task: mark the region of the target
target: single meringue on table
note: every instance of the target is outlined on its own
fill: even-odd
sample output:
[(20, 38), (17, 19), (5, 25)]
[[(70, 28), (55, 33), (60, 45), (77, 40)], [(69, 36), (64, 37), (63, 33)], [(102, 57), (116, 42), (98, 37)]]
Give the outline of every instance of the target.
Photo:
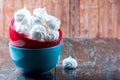
[(20, 23), (22, 25), (28, 24), (27, 23), (28, 19), (30, 18), (31, 14), (27, 8), (25, 6), (23, 9), (19, 10), (16, 12), (15, 12), (14, 16), (15, 22)]
[(59, 31), (53, 31), (55, 30), (52, 31), (48, 33), (47, 34), (45, 38), (45, 41), (53, 41), (58, 39), (59, 37)]
[(44, 26), (40, 25), (36, 25), (34, 26), (33, 26), (31, 30), (29, 35), (30, 37), (31, 38), (35, 40), (44, 40), (44, 38), (46, 35), (46, 28)]
[(47, 15), (48, 15), (45, 8), (38, 8), (34, 10), (33, 13), (33, 21), (31, 22), (35, 23), (33, 22), (38, 23), (39, 23), (39, 24), (44, 22)]
[(70, 56), (69, 57), (64, 59), (62, 64), (64, 68), (73, 69), (71, 68), (76, 68), (77, 66), (77, 61), (73, 58)]
[(56, 30), (60, 29), (60, 25), (61, 23), (59, 19), (53, 16), (49, 15), (48, 15), (45, 20), (45, 22), (52, 30)]

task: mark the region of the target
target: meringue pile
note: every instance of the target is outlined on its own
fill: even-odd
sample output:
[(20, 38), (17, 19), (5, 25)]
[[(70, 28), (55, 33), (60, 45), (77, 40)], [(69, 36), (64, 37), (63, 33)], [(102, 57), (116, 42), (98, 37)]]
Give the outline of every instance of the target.
[(30, 38), (35, 40), (48, 41), (53, 41), (58, 39), (59, 37), (59, 32), (58, 30), (60, 29), (60, 25), (61, 23), (59, 19), (53, 16), (48, 14), (45, 8), (38, 8), (34, 10), (33, 9), (33, 14), (31, 14), (31, 13), (26, 7), (22, 9), (17, 11), (17, 12), (14, 13), (14, 26), (15, 30), (21, 34), (23, 34)]

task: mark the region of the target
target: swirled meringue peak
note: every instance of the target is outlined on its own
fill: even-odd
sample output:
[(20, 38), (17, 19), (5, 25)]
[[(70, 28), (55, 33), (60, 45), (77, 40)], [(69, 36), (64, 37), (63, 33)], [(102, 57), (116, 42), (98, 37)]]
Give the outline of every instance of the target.
[(73, 58), (71, 56), (69, 57), (64, 59), (62, 64), (64, 68), (69, 68), (70, 69), (78, 67), (77, 66), (77, 61)]
[(40, 25), (36, 25), (34, 26), (33, 26), (30, 32), (30, 38), (34, 39), (35, 40), (43, 40), (46, 35), (46, 28), (44, 26)]
[(31, 15), (30, 11), (25, 7), (23, 9), (19, 10), (16, 12), (15, 12), (14, 16), (15, 22), (22, 24), (22, 25), (27, 24), (27, 22)]
[(49, 15), (48, 15), (45, 20), (45, 23), (53, 30), (57, 30), (61, 27), (60, 26), (61, 23), (59, 19), (53, 16)]
[(29, 35), (29, 30), (27, 25), (18, 25), (20, 26), (16, 27), (16, 31), (18, 31), (18, 32), (27, 36)]
[(58, 39), (59, 37), (59, 32), (57, 31), (52, 31), (48, 33), (45, 38), (46, 41), (53, 41)]
[(27, 36), (29, 35), (29, 33), (30, 27), (27, 25), (21, 25), (20, 23), (16, 22), (14, 22), (14, 29), (21, 34), (23, 34)]
[(40, 24), (42, 22), (38, 20), (40, 19), (32, 15), (28, 21), (28, 25), (31, 26), (38, 24)]
[(44, 22), (47, 15), (48, 15), (45, 8), (38, 8), (33, 11), (33, 16), (37, 18), (35, 20), (40, 23), (43, 23)]

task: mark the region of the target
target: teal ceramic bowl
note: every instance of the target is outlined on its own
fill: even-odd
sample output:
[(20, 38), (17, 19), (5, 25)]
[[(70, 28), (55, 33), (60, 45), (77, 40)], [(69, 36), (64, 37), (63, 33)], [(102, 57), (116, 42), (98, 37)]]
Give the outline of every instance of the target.
[(19, 69), (26, 73), (42, 73), (47, 72), (53, 68), (55, 67), (59, 60), (61, 52), (62, 45), (61, 43), (57, 45), (52, 47), (46, 48), (32, 49), (26, 48), (22, 48), (16, 47), (10, 44), (9, 45), (9, 49), (10, 55), (15, 66)]

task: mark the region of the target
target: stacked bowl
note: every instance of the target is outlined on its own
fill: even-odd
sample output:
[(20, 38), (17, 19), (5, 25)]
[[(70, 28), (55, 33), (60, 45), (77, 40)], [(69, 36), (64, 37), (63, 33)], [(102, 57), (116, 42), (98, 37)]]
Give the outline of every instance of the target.
[(56, 40), (48, 42), (35, 40), (28, 38), (23, 34), (21, 34), (14, 29), (14, 19), (12, 19), (10, 24), (9, 31), (9, 38), (10, 36), (9, 41), (10, 39), (9, 47), (10, 55), (13, 62), (16, 67), (26, 73), (43, 73), (47, 72), (53, 68), (55, 67), (59, 60), (61, 52), (62, 44), (61, 45), (62, 33), (60, 29), (59, 30), (59, 38)]

